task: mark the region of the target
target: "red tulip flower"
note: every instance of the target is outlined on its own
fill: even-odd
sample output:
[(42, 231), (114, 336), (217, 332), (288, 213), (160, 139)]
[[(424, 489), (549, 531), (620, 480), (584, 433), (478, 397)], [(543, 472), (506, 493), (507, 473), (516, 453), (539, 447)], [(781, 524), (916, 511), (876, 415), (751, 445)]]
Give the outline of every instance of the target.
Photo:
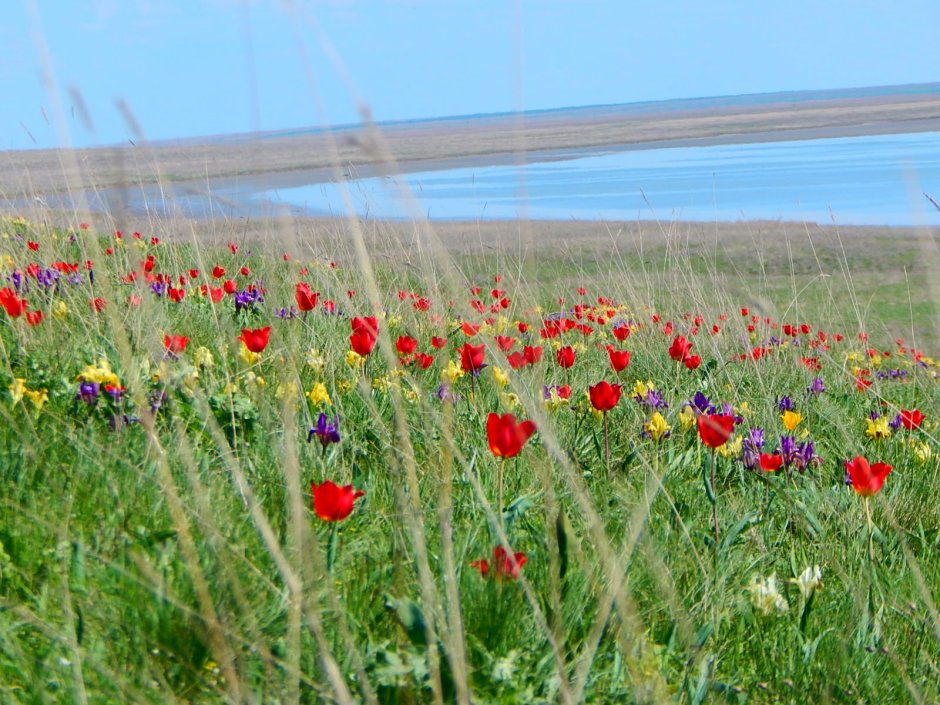
[(682, 361), (685, 367), (690, 370), (694, 370), (698, 368), (701, 363), (701, 357), (697, 355), (687, 355)]
[(407, 356), (413, 354), (417, 347), (418, 341), (410, 336), (405, 335), (399, 336), (396, 342), (396, 349), (401, 356)]
[(618, 383), (612, 385), (606, 381), (602, 381), (589, 388), (589, 395), (592, 406), (597, 410), (605, 413), (613, 409), (617, 404), (621, 396), (621, 387)]
[(367, 333), (374, 338), (378, 335), (379, 329), (376, 317), (374, 316), (370, 316), (366, 317), (354, 317), (351, 321), (352, 333)]
[(630, 334), (631, 330), (629, 325), (625, 324), (621, 324), (613, 328), (613, 334), (616, 340), (622, 342), (628, 338)]
[(556, 353), (556, 361), (560, 368), (567, 369), (573, 366), (576, 358), (576, 354), (573, 348), (569, 346), (566, 346), (559, 349)]
[(432, 336), (431, 340), (431, 344), (433, 348), (439, 349), (443, 347), (447, 342), (447, 338), (435, 336)]
[(697, 418), (698, 430), (700, 437), (704, 444), (710, 448), (719, 448), (727, 442), (734, 430), (734, 417), (722, 414), (703, 414)]
[(178, 355), (183, 353), (189, 341), (188, 337), (179, 335), (172, 335), (166, 334), (164, 337), (164, 345), (167, 352), (173, 355)]
[(487, 420), (487, 433), (490, 449), (494, 456), (504, 458), (511, 458), (517, 455), (536, 429), (535, 423), (528, 420), (517, 423), (515, 416), (509, 412), (501, 416), (495, 413), (490, 413)]
[(373, 334), (366, 330), (361, 330), (351, 334), (350, 339), (350, 346), (352, 350), (362, 357), (368, 356), (373, 350), (376, 342), (376, 338)]
[[(501, 546), (494, 548), (492, 566), (493, 576), (495, 580), (518, 579), (521, 569), (527, 561), (527, 556), (522, 552), (509, 553)], [(485, 580), (490, 576), (491, 564), (487, 559), (480, 559), (470, 563), (471, 567), (476, 568)]]
[(505, 352), (509, 352), (516, 343), (516, 339), (510, 336), (497, 335), (495, 339), (498, 347), (501, 351)]
[(920, 428), (925, 416), (920, 410), (917, 409), (913, 410), (900, 410), (900, 422), (903, 427), (908, 430), (914, 430)]
[(867, 498), (876, 494), (881, 490), (887, 476), (892, 470), (892, 466), (882, 462), (878, 462), (871, 465), (865, 457), (859, 456), (845, 463), (847, 478), (851, 483), (854, 490), (860, 495)]
[(523, 353), (528, 364), (537, 364), (541, 359), (543, 348), (542, 346), (524, 346)]
[(773, 472), (779, 469), (783, 464), (783, 458), (779, 453), (771, 454), (761, 453), (759, 457), (759, 462), (761, 469), (767, 472)]
[(311, 484), (314, 511), (320, 519), (330, 522), (337, 522), (346, 519), (353, 509), (354, 501), (365, 494), (362, 490), (354, 491), (352, 485), (340, 487), (328, 480), (320, 485)]
[(669, 349), (669, 354), (670, 358), (678, 362), (682, 361), (689, 355), (692, 344), (683, 336), (680, 335), (675, 337)]
[(623, 350), (618, 350), (611, 345), (610, 344), (607, 348), (610, 363), (614, 371), (619, 373), (629, 365), (631, 354), (629, 351)]
[(238, 337), (251, 352), (258, 353), (262, 352), (268, 345), (271, 327), (267, 326), (259, 329), (242, 329), (242, 335)]
[(529, 364), (524, 353), (519, 351), (511, 353), (507, 356), (507, 361), (511, 368), (515, 370), (521, 369)]
[(295, 294), (295, 298), (299, 310), (305, 312), (315, 309), (318, 302), (319, 292), (310, 292), (309, 285), (305, 282), (301, 282), (296, 285)]
[(482, 369), (485, 350), (485, 346), (482, 344), (474, 346), (469, 343), (465, 343), (460, 349), (462, 369), (466, 372), (474, 372)]

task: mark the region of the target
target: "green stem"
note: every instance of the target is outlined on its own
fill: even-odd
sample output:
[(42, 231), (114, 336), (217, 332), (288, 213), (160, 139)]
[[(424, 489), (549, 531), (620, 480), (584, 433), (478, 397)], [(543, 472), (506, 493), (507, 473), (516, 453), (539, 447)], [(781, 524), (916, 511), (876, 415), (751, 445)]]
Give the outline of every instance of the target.
[(864, 503), (868, 529), (868, 539), (869, 557), (872, 562), (874, 562), (874, 553), (873, 538), (874, 526), (871, 514), (869, 497), (864, 497)]
[(717, 555), (719, 536), (719, 526), (717, 510), (717, 497), (715, 493), (716, 479), (716, 471), (715, 467), (716, 463), (714, 449), (712, 449), (710, 456), (710, 482), (712, 493), (714, 500), (712, 504), (713, 514), (713, 523), (716, 555)]
[(334, 563), (338, 541), (338, 522), (330, 522), (330, 531), (328, 539), (326, 564), (327, 572), (331, 574)]

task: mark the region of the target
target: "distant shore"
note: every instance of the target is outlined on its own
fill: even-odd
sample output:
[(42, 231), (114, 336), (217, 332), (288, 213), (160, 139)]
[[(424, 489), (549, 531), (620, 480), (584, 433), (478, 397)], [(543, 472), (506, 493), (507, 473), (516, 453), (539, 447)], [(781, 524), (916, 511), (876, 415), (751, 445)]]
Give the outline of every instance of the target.
[(271, 188), (407, 172), (563, 159), (610, 151), (902, 133), (940, 131), (940, 92), (857, 98), (835, 98), (657, 111), (654, 107), (646, 111), (627, 110), (628, 106), (514, 116), (437, 120), (377, 127), (346, 128), (338, 131), (227, 140), (223, 139), (74, 150), (48, 150), (0, 152), (0, 200), (9, 202), (51, 195), (135, 186), (179, 191), (207, 189), (227, 180), (254, 181)]

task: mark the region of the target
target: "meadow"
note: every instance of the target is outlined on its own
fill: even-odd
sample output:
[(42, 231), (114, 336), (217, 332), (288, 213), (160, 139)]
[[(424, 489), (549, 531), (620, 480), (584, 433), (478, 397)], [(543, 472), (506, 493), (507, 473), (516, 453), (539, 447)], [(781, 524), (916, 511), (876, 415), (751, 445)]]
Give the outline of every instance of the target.
[(432, 227), (361, 222), (280, 222), (246, 228), (168, 221), (71, 223), (40, 213), (0, 220), (0, 351), (2, 355), (0, 469), (5, 485), (0, 538), (0, 701), (14, 703), (671, 703), (936, 702), (940, 697), (938, 402), (937, 248), (929, 232), (822, 227), (793, 224), (494, 224)]

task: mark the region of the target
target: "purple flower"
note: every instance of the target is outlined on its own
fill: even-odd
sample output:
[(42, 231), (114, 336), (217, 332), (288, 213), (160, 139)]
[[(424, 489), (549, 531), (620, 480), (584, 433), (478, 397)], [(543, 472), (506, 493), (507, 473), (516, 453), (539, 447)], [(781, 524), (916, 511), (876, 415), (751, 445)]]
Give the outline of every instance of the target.
[(748, 434), (742, 439), (742, 459), (745, 466), (749, 469), (755, 469), (759, 467), (760, 457), (760, 453), (764, 446), (763, 428), (756, 427), (749, 430)]
[(794, 461), (796, 457), (797, 451), (795, 439), (790, 436), (780, 436), (780, 452), (786, 466), (790, 466)]
[(810, 385), (806, 388), (807, 394), (818, 395), (826, 391), (824, 383), (822, 379), (817, 376)]
[(150, 288), (156, 296), (163, 296), (165, 292), (166, 288), (165, 284), (162, 282), (153, 282)]
[(94, 405), (97, 401), (100, 391), (100, 384), (98, 383), (83, 381), (80, 385), (76, 399), (79, 399), (89, 405)]
[(14, 286), (18, 292), (21, 288), (23, 279), (22, 274), (19, 270), (15, 270), (10, 276), (10, 279)]
[(460, 398), (448, 385), (441, 383), (436, 390), (435, 395), (439, 400), (451, 403), (455, 403)]
[(308, 434), (307, 443), (311, 442), (315, 435), (319, 440), (324, 451), (327, 446), (333, 443), (338, 443), (340, 439), (338, 428), (338, 417), (334, 417), (332, 422), (329, 421), (327, 415), (321, 411), (317, 421), (317, 425), (309, 430)]
[(263, 302), (263, 297), (259, 289), (247, 290), (235, 293), (234, 299), (236, 312), (237, 312), (245, 308), (252, 308), (255, 303)]
[(810, 464), (817, 463), (822, 460), (815, 454), (813, 441), (808, 440), (798, 446), (794, 455), (793, 464), (795, 469), (802, 473)]
[(701, 391), (697, 391), (690, 403), (694, 410), (701, 414), (713, 414), (716, 410), (707, 397), (701, 392)]
[(275, 311), (275, 315), (279, 318), (284, 319), (292, 319), (298, 316), (298, 312), (299, 313), (295, 307), (291, 306), (290, 308), (280, 308)]
[(784, 396), (780, 398), (777, 405), (780, 412), (793, 411), (796, 409), (794, 404), (788, 395), (784, 395)]
[(645, 396), (638, 395), (634, 395), (633, 399), (642, 405), (654, 410), (668, 408), (668, 404), (664, 400), (661, 393), (658, 391), (653, 389), (649, 389)]

